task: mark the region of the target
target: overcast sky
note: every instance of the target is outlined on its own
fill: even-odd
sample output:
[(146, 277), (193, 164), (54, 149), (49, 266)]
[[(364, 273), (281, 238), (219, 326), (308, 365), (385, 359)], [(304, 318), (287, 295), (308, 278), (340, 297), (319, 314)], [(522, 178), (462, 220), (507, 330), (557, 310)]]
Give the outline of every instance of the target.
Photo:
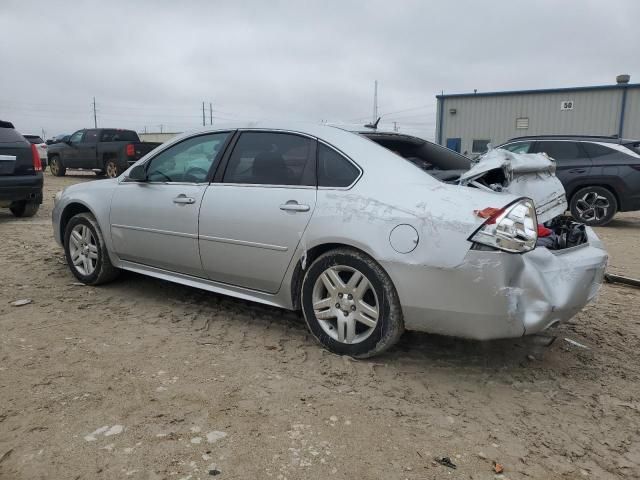
[(96, 96), (98, 126), (154, 130), (183, 131), (202, 125), (202, 103), (213, 103), (214, 123), (272, 118), (361, 124), (372, 119), (374, 80), (378, 80), (379, 111), (390, 128), (395, 120), (400, 130), (433, 139), (436, 114), (436, 93), (563, 87), (614, 83), (616, 74), (629, 73), (633, 82), (640, 82), (640, 2), (636, 0), (508, 1), (276, 1), (58, 1), (0, 0), (0, 119), (12, 121), (22, 133), (40, 133), (43, 128), (48, 136), (93, 126), (92, 97)]

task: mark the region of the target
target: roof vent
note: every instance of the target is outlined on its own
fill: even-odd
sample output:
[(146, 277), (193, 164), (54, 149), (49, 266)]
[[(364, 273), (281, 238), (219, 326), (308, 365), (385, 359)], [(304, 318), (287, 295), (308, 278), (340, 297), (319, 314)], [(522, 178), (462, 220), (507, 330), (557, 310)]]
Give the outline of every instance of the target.
[(630, 75), (628, 74), (621, 74), (616, 77), (616, 80), (617, 84), (628, 84), (630, 80)]

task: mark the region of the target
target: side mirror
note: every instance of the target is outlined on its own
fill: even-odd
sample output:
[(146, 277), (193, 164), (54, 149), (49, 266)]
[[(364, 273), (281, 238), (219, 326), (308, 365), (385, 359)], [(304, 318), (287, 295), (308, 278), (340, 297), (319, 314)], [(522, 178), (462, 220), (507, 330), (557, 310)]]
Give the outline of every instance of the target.
[(147, 182), (147, 176), (146, 171), (144, 165), (137, 165), (131, 169), (128, 174), (127, 179), (137, 182)]
[(72, 141), (71, 143), (70, 136), (66, 136), (62, 138), (62, 142), (67, 143), (65, 144), (71, 145)]

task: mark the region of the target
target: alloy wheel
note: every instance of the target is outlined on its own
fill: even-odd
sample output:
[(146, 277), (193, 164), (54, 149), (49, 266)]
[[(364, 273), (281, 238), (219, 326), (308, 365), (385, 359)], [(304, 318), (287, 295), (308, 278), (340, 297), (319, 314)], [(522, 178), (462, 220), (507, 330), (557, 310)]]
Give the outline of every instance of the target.
[(111, 161), (106, 164), (106, 173), (107, 177), (111, 178), (115, 178), (118, 177), (118, 170), (117, 165), (113, 162)]
[(580, 219), (586, 222), (590, 222), (599, 221), (607, 216), (610, 205), (609, 200), (605, 197), (595, 192), (587, 192), (577, 200), (575, 207), (580, 217)]
[(98, 246), (94, 235), (89, 227), (83, 224), (79, 224), (74, 227), (69, 238), (69, 250), (74, 268), (82, 275), (87, 276), (92, 274), (96, 269), (98, 258)]
[(58, 160), (55, 158), (53, 158), (50, 163), (50, 171), (52, 175), (57, 176), (59, 171), (59, 169)]
[(347, 344), (354, 344), (362, 342), (369, 337), (376, 328), (380, 314), (380, 306), (377, 295), (369, 279), (362, 272), (352, 267), (339, 265), (327, 268), (316, 280), (313, 288), (312, 297), (313, 309), (315, 316), (324, 332), (336, 341)]

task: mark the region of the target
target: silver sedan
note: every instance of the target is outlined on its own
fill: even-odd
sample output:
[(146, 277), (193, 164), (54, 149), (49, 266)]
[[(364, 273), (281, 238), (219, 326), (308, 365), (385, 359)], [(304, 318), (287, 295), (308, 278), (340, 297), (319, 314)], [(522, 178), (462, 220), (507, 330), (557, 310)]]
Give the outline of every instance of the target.
[(598, 293), (608, 255), (591, 229), (582, 227), (583, 239), (552, 248), (537, 245), (539, 227), (560, 237), (567, 226), (562, 221), (539, 226), (533, 199), (479, 188), (477, 180), (466, 186), (443, 183), (395, 153), (359, 135), (329, 126), (255, 125), (250, 128), (209, 130), (180, 136), (150, 153), (117, 178), (74, 185), (57, 194), (53, 215), (54, 238), (63, 247), (72, 273), (81, 281), (94, 286), (114, 279), (120, 270), (128, 270), (218, 293), (294, 310), (301, 310), (311, 332), (327, 349), (340, 354), (364, 357), (380, 353), (395, 343), (405, 329), (478, 339), (505, 338), (537, 333), (573, 316)]

